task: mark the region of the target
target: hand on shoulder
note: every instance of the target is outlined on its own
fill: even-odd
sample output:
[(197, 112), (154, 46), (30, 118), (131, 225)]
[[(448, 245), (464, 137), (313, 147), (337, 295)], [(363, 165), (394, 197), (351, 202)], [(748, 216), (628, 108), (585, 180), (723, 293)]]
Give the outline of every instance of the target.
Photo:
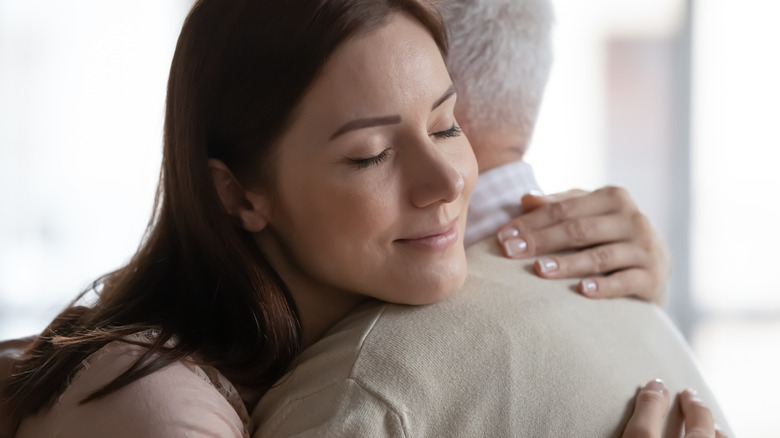
[(635, 399), (634, 411), (626, 426), (622, 438), (629, 438), (681, 437), (688, 438), (727, 438), (715, 423), (712, 413), (697, 396), (695, 391), (686, 390), (677, 395), (683, 422), (679, 426), (668, 425), (664, 432), (664, 422), (669, 412), (671, 396), (661, 380), (653, 380), (640, 389)]
[(534, 263), (534, 271), (543, 278), (570, 278), (583, 277), (577, 289), (584, 295), (593, 298), (605, 298), (631, 295), (663, 305), (669, 266), (668, 252), (646, 216), (640, 212), (629, 193), (625, 189), (617, 187), (605, 187), (592, 192), (575, 190), (547, 196), (525, 195), (522, 200), (525, 213), (502, 227), (497, 235), (506, 256), (512, 258), (524, 258), (547, 255), (563, 251), (577, 250), (571, 254), (542, 257)]

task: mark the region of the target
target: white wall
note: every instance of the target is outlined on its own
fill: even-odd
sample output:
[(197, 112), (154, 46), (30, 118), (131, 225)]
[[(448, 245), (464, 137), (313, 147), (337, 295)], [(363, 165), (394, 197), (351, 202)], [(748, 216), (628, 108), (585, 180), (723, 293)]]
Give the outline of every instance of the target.
[(188, 6), (185, 1), (140, 0), (135, 2), (95, 0), (0, 0), (0, 339), (38, 332), (53, 315), (90, 281), (122, 264), (135, 250), (150, 214), (159, 167), (166, 79), (175, 41)]

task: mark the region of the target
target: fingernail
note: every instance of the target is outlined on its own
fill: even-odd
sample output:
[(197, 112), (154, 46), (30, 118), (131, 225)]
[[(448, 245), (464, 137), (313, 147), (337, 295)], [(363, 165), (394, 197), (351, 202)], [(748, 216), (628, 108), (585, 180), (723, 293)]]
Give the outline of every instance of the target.
[(652, 381), (647, 383), (644, 387), (644, 389), (663, 393), (665, 386), (662, 380), (660, 379), (656, 379)]
[(537, 260), (539, 268), (542, 273), (554, 272), (554, 271), (558, 270), (559, 266), (555, 260), (547, 258)]
[(511, 228), (501, 230), (498, 234), (498, 238), (500, 242), (504, 242), (508, 239), (519, 236), (519, 232), (517, 229)]
[(698, 392), (693, 389), (689, 388), (685, 390), (685, 393), (687, 393), (687, 397), (689, 398), (691, 402), (702, 404), (704, 403), (702, 399), (698, 396)]
[(543, 197), (544, 196), (543, 192), (536, 190), (531, 190), (527, 193), (533, 196), (539, 197)]
[(595, 294), (598, 290), (598, 286), (596, 282), (592, 280), (588, 279), (581, 281), (581, 290), (583, 294), (591, 296)]
[(505, 241), (504, 244), (507, 256), (511, 257), (515, 257), (521, 255), (526, 251), (527, 247), (527, 243), (523, 239), (517, 238), (512, 238)]

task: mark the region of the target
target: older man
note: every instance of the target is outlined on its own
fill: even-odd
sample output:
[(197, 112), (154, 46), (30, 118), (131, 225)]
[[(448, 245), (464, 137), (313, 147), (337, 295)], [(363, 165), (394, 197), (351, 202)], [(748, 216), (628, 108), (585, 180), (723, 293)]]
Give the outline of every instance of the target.
[[(410, 307), (373, 302), (358, 308), (298, 358), (293, 371), (268, 392), (253, 413), (259, 436), (614, 436), (624, 431), (639, 384), (660, 376), (673, 391), (696, 387), (718, 421), (725, 426), (723, 417), (697, 370), (684, 341), (658, 306), (634, 299), (592, 300), (585, 298), (634, 294), (659, 299), (659, 284), (647, 284), (666, 268), (656, 238), (623, 190), (610, 188), (588, 194), (578, 193), (559, 202), (542, 202), (542, 206), (497, 229), (519, 213), (517, 199), (537, 187), (530, 167), (521, 160), (530, 139), (551, 62), (550, 47), (551, 8), (547, 0), (489, 1), (449, 0), (444, 5), (451, 36), (452, 53), (448, 64), (460, 98), (456, 117), (470, 137), (483, 172), (474, 191), (466, 239), (472, 242), (488, 237), (468, 250), (470, 276), (461, 292), (452, 298), (430, 306)], [(507, 259), (594, 245), (594, 249), (525, 263)], [(615, 271), (610, 276), (574, 280), (548, 279)], [(668, 428), (680, 428), (679, 409), (671, 412)], [(680, 399), (684, 411), (692, 399), (689, 393)], [(651, 395), (654, 384), (640, 394)], [(500, 246), (492, 235), (498, 231)]]
[[(451, 48), (447, 64), (458, 93), (457, 119), (470, 139), (479, 163), (480, 177), (472, 197), (466, 241), (467, 246), (503, 227), (499, 236), (506, 256), (521, 258), (575, 248), (589, 249), (562, 257), (548, 257), (535, 263), (535, 271), (544, 278), (584, 277), (577, 286), (582, 293), (592, 298), (634, 295), (663, 304), (668, 258), (658, 236), (623, 189), (607, 188), (588, 194), (579, 190), (553, 197), (567, 201), (548, 205), (505, 226), (522, 211), (517, 201), (526, 193), (539, 190), (531, 167), (522, 160), (531, 140), (553, 58), (551, 36), (554, 17), (551, 4), (546, 0), (520, 1), (444, 1)], [(607, 276), (592, 276), (600, 273), (612, 273)], [(538, 201), (531, 200), (532, 207), (538, 205)]]

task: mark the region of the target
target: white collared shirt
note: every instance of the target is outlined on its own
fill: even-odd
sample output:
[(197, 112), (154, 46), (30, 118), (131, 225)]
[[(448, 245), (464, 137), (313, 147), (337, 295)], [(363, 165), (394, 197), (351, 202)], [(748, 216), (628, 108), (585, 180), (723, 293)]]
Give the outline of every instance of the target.
[(533, 191), (541, 192), (534, 175), (532, 167), (524, 161), (515, 161), (480, 174), (471, 195), (468, 213), (468, 220), (464, 238), (465, 246), (467, 247), (497, 232), (498, 228), (522, 213), (521, 202), (522, 196)]

